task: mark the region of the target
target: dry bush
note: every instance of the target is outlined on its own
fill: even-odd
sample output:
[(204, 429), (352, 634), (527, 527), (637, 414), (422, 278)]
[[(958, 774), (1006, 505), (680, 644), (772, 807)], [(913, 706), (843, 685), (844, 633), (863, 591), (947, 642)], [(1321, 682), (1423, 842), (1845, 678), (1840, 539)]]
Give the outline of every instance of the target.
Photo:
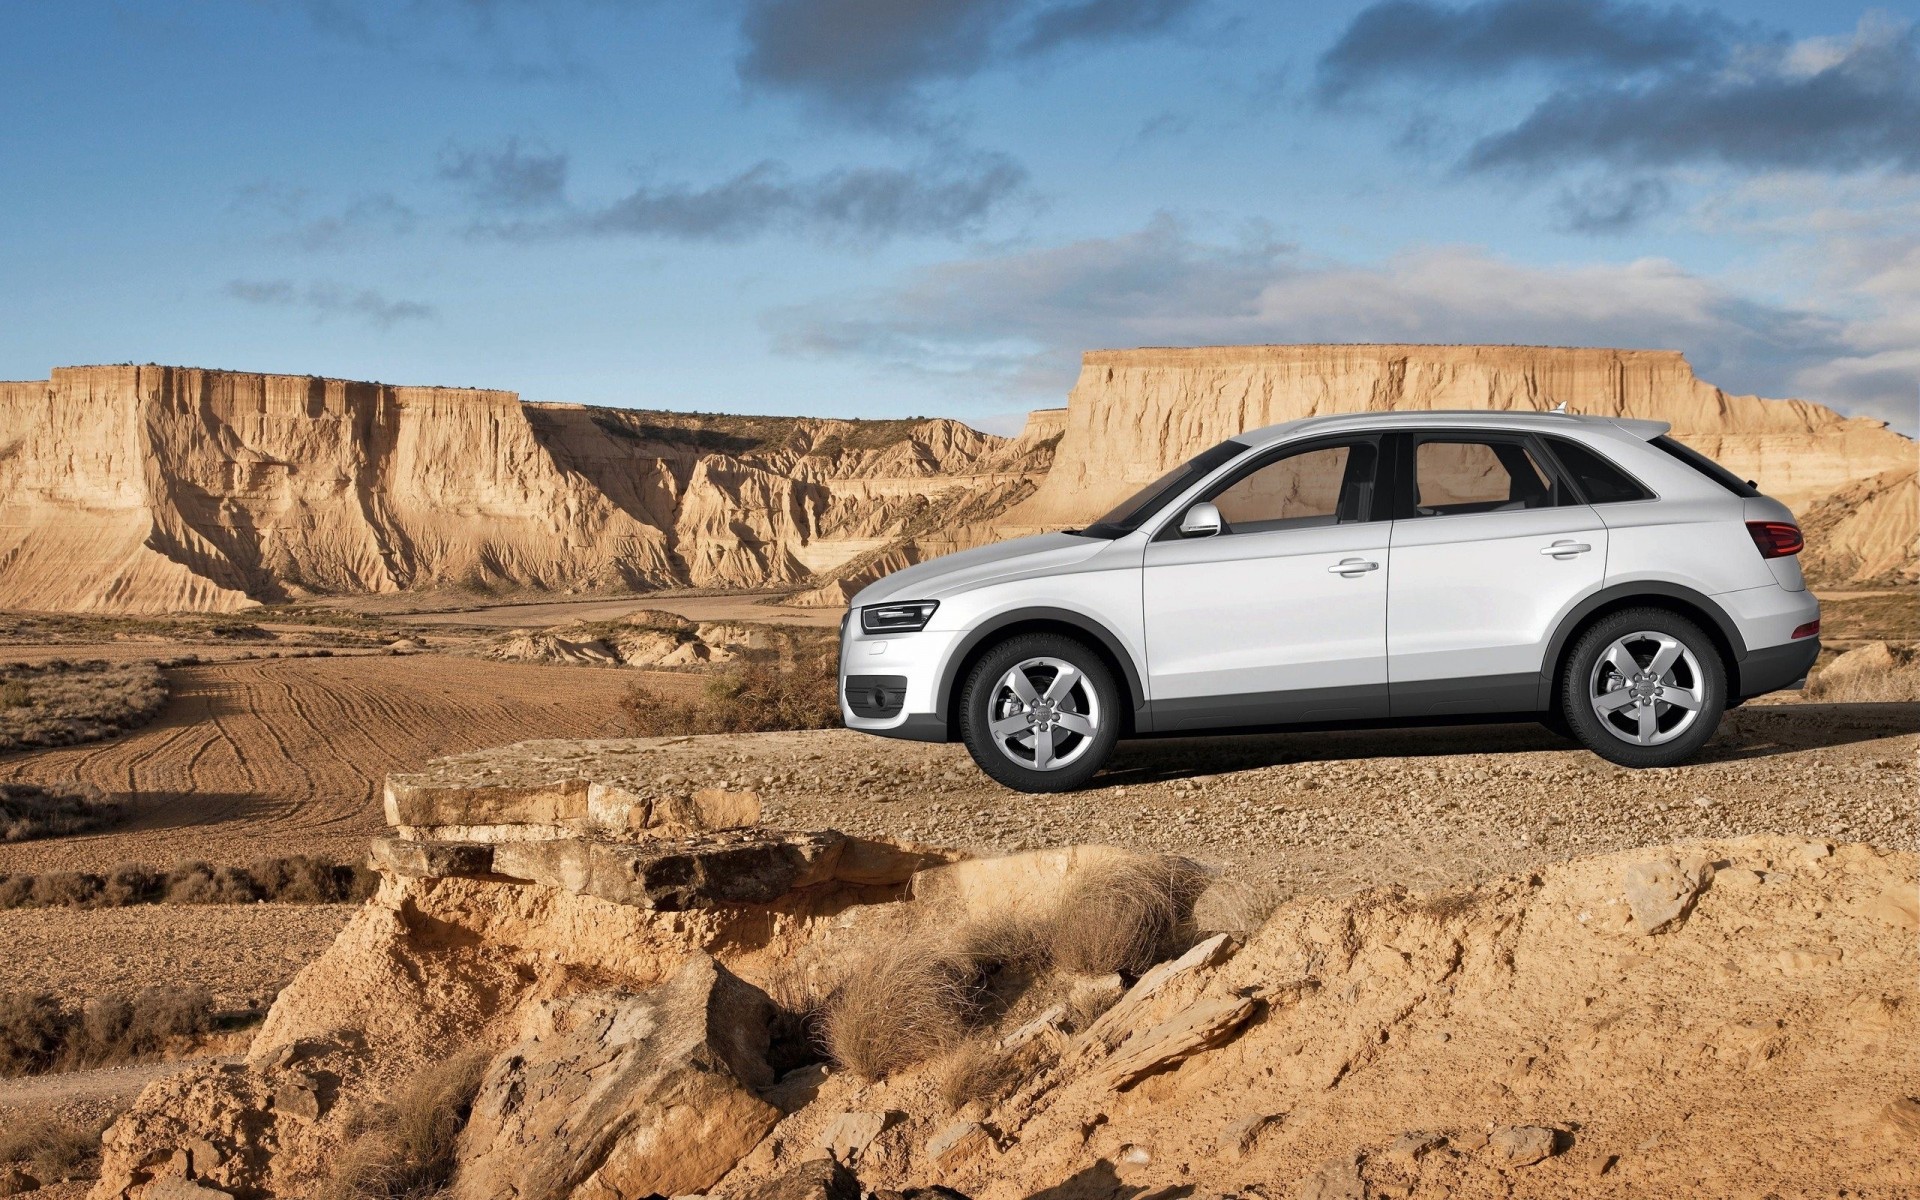
[(1119, 972), (1134, 975), (1179, 952), (1191, 932), (1189, 920), (1194, 903), (1209, 881), (1204, 871), (1193, 863), (1156, 855), (1117, 855), (1082, 867), (1067, 878), (1051, 927), (1050, 960), (1057, 969), (1080, 975), (1099, 976)]
[(91, 1068), (160, 1057), (182, 1040), (201, 1037), (214, 1029), (216, 1016), (210, 996), (205, 991), (148, 988), (130, 997), (113, 992), (71, 1007), (44, 993), (0, 993), (0, 1077)]
[(831, 656), (807, 651), (785, 666), (774, 656), (757, 655), (737, 660), (707, 679), (699, 696), (692, 698), (664, 695), (638, 683), (620, 702), (633, 734), (644, 737), (696, 734), (747, 733), (836, 727), (839, 723), (837, 666)]
[(288, 903), (326, 904), (361, 901), (370, 896), (377, 886), (379, 876), (370, 869), (358, 864), (345, 866), (307, 856), (291, 856), (263, 860), (254, 864), (248, 873), (262, 898), (270, 901)]
[(78, 783), (40, 784), (9, 782), (0, 784), (0, 842), (17, 842), (37, 838), (61, 836), (93, 830), (118, 821), (126, 815), (126, 805), (92, 786)]
[(1882, 644), (1877, 648), (1872, 645), (1843, 655), (1827, 668), (1814, 673), (1804, 692), (1807, 699), (1827, 703), (1909, 703), (1920, 701), (1920, 654), (1915, 647)]
[(157, 903), (164, 897), (167, 884), (167, 874), (136, 864), (121, 864), (111, 869), (104, 879), (100, 897), (101, 907), (120, 907), (138, 904)]
[(227, 866), (215, 867), (203, 862), (194, 861), (178, 865), (169, 873), (165, 896), (165, 903), (187, 905), (249, 903), (262, 898), (262, 893), (247, 872), (240, 868)]
[(489, 1060), (484, 1051), (468, 1051), (427, 1065), (404, 1086), (390, 1103), (379, 1106), (340, 1156), (335, 1175), (314, 1192), (315, 1200), (421, 1200), (436, 1195), (452, 1177), (457, 1138), (468, 1120)]
[(110, 737), (150, 721), (163, 706), (167, 693), (165, 680), (154, 662), (76, 662), (55, 659), (39, 664), (0, 664), (0, 752), (30, 747), (67, 745)]
[(1193, 922), (1196, 932), (1205, 935), (1226, 932), (1245, 936), (1260, 928), (1288, 896), (1286, 889), (1271, 881), (1253, 881), (1231, 877), (1214, 880), (1194, 903)]
[(46, 1115), (15, 1117), (0, 1131), (0, 1164), (17, 1164), (43, 1185), (95, 1177), (104, 1125), (89, 1130)]
[(187, 905), (268, 902), (326, 904), (363, 902), (377, 890), (379, 875), (363, 864), (341, 865), (303, 855), (263, 860), (245, 868), (186, 861), (165, 874), (135, 863), (116, 866), (106, 876), (73, 872), (0, 876), (0, 910), (30, 907), (102, 908), (161, 902)]

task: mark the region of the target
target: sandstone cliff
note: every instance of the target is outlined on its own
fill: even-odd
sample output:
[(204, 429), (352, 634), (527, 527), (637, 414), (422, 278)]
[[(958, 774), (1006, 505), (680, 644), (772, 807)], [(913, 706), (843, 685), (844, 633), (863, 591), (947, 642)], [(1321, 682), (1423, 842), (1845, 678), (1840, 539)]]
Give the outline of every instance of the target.
[(135, 613), (193, 609), (225, 611), (316, 593), (384, 592), (416, 587), (560, 588), (754, 587), (798, 583), (894, 541), (913, 518), (944, 497), (1016, 487), (1038, 466), (1022, 445), (946, 420), (873, 422), (723, 418), (521, 403), (512, 392), (414, 387), (154, 366), (56, 368), (48, 382), (0, 384), (0, 608)]
[[(1696, 377), (1678, 352), (1506, 346), (1298, 345), (1095, 351), (1087, 354), (1070, 400), (1055, 463), (1033, 498), (1001, 520), (1008, 529), (1056, 528), (1084, 523), (1198, 450), (1248, 429), (1316, 415), (1362, 411), (1455, 409), (1546, 410), (1564, 402), (1575, 413), (1667, 420), (1676, 436), (1724, 463), (1805, 515), (1827, 497), (1885, 472), (1903, 471), (1873, 502), (1886, 514), (1871, 521), (1873, 547), (1819, 547), (1821, 564), (1859, 563), (1825, 579), (1829, 583), (1883, 576), (1889, 570), (1880, 547), (1892, 546), (1910, 574), (1915, 552), (1914, 489), (1915, 443), (1876, 420), (1846, 417), (1812, 402), (1730, 395)], [(1824, 526), (1851, 537), (1852, 523), (1830, 518)]]

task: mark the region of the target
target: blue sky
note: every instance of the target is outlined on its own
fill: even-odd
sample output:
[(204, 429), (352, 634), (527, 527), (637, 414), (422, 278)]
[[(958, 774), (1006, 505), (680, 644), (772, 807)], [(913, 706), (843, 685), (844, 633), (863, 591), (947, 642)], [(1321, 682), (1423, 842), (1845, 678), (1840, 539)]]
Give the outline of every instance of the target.
[(1763, 2), (1701, 6), (1567, 0), (1290, 4), (1191, 0), (226, 0), (1, 6), (0, 376), (25, 380), (65, 363), (146, 361), (516, 389), (528, 398), (681, 409), (861, 416), (947, 414), (1004, 430), (1022, 409), (1060, 404), (1088, 347), (1253, 341), (1479, 341), (1681, 348), (1705, 377), (1732, 390), (1807, 397), (1914, 429), (1920, 396), (1920, 42), (1915, 7)]

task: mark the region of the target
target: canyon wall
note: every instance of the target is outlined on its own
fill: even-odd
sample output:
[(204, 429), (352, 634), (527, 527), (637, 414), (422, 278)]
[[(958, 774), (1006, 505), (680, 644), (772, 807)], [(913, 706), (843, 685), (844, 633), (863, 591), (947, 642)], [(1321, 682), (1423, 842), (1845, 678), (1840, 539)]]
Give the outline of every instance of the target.
[(512, 392), (415, 387), (155, 366), (56, 368), (48, 381), (0, 384), (0, 607), (65, 612), (152, 613), (187, 609), (225, 611), (310, 595), (457, 586), (491, 589), (759, 587), (801, 583), (889, 542), (941, 499), (1016, 487), (1047, 463), (1023, 445), (946, 420), (873, 422), (716, 417), (521, 403)]
[[(1249, 429), (1312, 416), (1354, 412), (1452, 409), (1547, 410), (1564, 403), (1573, 413), (1666, 420), (1676, 437), (1710, 455), (1805, 516), (1825, 504), (1819, 527), (1840, 541), (1816, 547), (1815, 561), (1829, 583), (1913, 582), (1916, 535), (1915, 443), (1876, 419), (1848, 418), (1812, 402), (1731, 395), (1697, 378), (1679, 352), (1507, 346), (1293, 345), (1089, 351), (1069, 402), (1053, 468), (1031, 499), (1000, 520), (1004, 530), (1023, 531), (1085, 524), (1179, 462), (1206, 447)], [(1850, 519), (1851, 499), (1873, 506), (1868, 519)]]

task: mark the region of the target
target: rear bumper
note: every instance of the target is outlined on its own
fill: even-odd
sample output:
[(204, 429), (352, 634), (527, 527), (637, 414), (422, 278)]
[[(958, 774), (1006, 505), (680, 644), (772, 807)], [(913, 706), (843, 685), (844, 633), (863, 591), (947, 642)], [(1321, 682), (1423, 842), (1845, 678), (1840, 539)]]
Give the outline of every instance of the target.
[(1784, 644), (1752, 650), (1737, 666), (1738, 676), (1735, 692), (1736, 699), (1744, 699), (1781, 689), (1799, 686), (1804, 681), (1818, 657), (1820, 649), (1820, 638), (1810, 637)]

